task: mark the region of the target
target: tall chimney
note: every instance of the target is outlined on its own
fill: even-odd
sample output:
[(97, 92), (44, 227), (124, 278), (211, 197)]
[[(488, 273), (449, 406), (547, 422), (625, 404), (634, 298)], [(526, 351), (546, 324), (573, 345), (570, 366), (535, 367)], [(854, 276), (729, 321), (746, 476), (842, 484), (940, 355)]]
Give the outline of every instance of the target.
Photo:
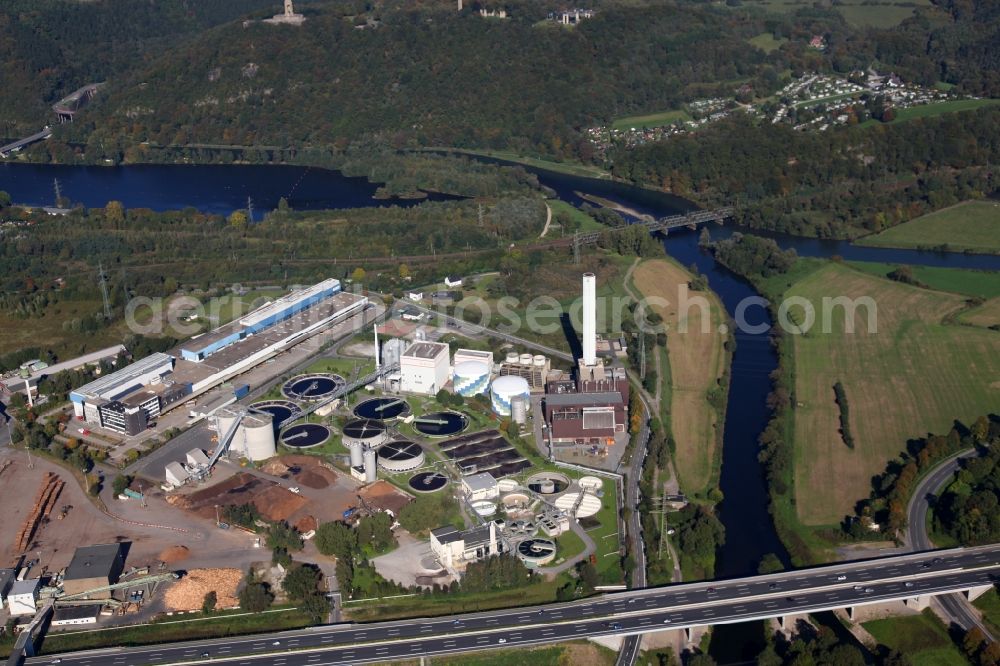
[(375, 367), (377, 371), (380, 367), (380, 353), (378, 337), (377, 330), (377, 322), (373, 324), (374, 337), (375, 359)]
[(594, 273), (584, 273), (582, 280), (582, 296), (583, 300), (582, 315), (582, 339), (583, 363), (588, 366), (596, 366), (596, 279)]

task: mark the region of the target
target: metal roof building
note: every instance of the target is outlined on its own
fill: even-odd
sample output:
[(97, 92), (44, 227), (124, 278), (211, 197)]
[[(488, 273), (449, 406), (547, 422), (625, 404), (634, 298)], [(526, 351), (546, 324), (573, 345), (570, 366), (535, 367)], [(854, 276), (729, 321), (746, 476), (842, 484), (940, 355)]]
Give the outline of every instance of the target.
[[(63, 581), (64, 592), (68, 595), (77, 594), (116, 583), (124, 568), (125, 554), (123, 544), (115, 543), (78, 547), (64, 574)], [(99, 593), (104, 596), (108, 593)]]

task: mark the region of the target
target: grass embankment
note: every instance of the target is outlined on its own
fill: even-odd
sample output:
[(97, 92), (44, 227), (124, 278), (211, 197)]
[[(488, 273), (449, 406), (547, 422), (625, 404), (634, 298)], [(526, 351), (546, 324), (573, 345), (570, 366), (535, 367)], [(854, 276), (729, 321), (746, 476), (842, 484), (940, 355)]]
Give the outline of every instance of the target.
[(620, 118), (613, 121), (612, 128), (618, 130), (639, 129), (652, 128), (691, 120), (691, 116), (686, 110), (671, 110), (644, 115), (640, 115)]
[(509, 151), (481, 150), (475, 150), (456, 148), (429, 148), (430, 151), (445, 151), (473, 156), (483, 156), (516, 163), (528, 166), (576, 176), (603, 179), (610, 179), (610, 174), (599, 167), (573, 162), (560, 162), (544, 158), (525, 156)]
[[(553, 225), (557, 224), (556, 216), (561, 213), (565, 213), (578, 225), (577, 230), (582, 231), (601, 231), (607, 228), (589, 215), (569, 203), (559, 199), (550, 199), (545, 201), (552, 210), (553, 218)], [(571, 231), (561, 234), (559, 229), (553, 226), (546, 237), (557, 238), (563, 235), (571, 235)]]
[(903, 653), (914, 666), (966, 666), (968, 662), (949, 637), (946, 627), (942, 623), (929, 609), (918, 615), (882, 619), (864, 623), (862, 625), (880, 644)]
[[(801, 269), (803, 275), (786, 294), (811, 301), (817, 314), (817, 324), (806, 334), (793, 337), (796, 407), (794, 411), (794, 488), (809, 490), (796, 493), (797, 518), (808, 526), (834, 525), (853, 510), (854, 502), (869, 495), (871, 477), (884, 469), (886, 461), (895, 457), (910, 438), (947, 430), (954, 419), (970, 420), (993, 409), (1000, 399), (1000, 356), (995, 353), (1000, 340), (995, 331), (947, 324), (943, 320), (966, 307), (964, 296), (919, 288), (879, 278), (841, 264), (829, 263)], [(822, 298), (839, 296), (855, 299), (870, 298), (878, 314), (874, 331), (869, 331), (869, 308), (859, 306), (853, 315), (854, 334), (845, 332), (845, 308), (833, 308), (828, 318), (823, 315)], [(857, 444), (852, 450), (845, 446), (839, 432), (839, 413), (832, 386), (842, 381), (850, 406), (850, 424)], [(798, 306), (790, 308), (797, 321), (802, 321), (801, 310)]]
[(637, 290), (646, 298), (658, 297), (667, 300), (667, 305), (652, 304), (654, 311), (661, 316), (667, 327), (667, 353), (669, 368), (669, 426), (676, 442), (675, 464), (682, 488), (689, 494), (700, 493), (716, 483), (721, 460), (720, 439), (716, 431), (721, 427), (720, 415), (709, 396), (710, 392), (720, 393), (720, 382), (726, 374), (728, 357), (724, 347), (728, 335), (719, 331), (728, 322), (724, 308), (716, 295), (710, 291), (701, 292), (687, 291), (692, 275), (672, 260), (656, 259), (641, 263), (633, 272), (632, 279)]
[(177, 616), (165, 617), (153, 623), (117, 629), (63, 633), (49, 633), (42, 644), (41, 653), (46, 655), (63, 652), (112, 646), (124, 647), (213, 638), (301, 628), (311, 624), (309, 617), (295, 609), (284, 608), (258, 614), (246, 614), (241, 611), (221, 612), (207, 618), (188, 616)]
[(967, 201), (917, 218), (874, 235), (867, 236), (855, 242), (860, 245), (884, 247), (913, 248), (937, 248), (985, 253), (1000, 253), (1000, 203), (993, 201)]
[[(586, 642), (572, 642), (551, 646), (484, 652), (475, 652), (449, 657), (431, 657), (425, 661), (436, 666), (522, 666), (527, 663), (536, 666), (568, 666), (574, 664), (586, 664), (590, 666), (612, 666), (616, 661), (617, 653), (597, 644)], [(406, 664), (418, 664), (417, 660)]]
[(988, 626), (995, 635), (1000, 633), (1000, 595), (995, 588), (980, 596), (972, 604), (983, 613), (984, 620)]

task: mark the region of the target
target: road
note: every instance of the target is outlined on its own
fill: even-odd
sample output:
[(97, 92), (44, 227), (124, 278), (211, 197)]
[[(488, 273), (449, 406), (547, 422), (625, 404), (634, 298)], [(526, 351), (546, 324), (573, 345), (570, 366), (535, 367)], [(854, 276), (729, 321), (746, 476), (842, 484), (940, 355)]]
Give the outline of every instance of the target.
[(39, 132), (6, 145), (0, 147), (0, 157), (5, 157), (10, 153), (38, 141), (49, 138), (52, 134), (52, 130), (47, 127)]
[[(74, 666), (131, 666), (208, 661), (229, 666), (337, 664), (410, 659), (424, 656), (556, 642), (595, 636), (630, 634), (717, 624), (743, 622), (944, 593), (991, 584), (1000, 577), (1000, 544), (982, 547), (906, 555), (721, 581), (706, 581), (623, 592), (568, 603), (434, 618), (422, 618), (369, 624), (321, 626), (297, 631), (130, 648), (117, 648), (62, 654), (61, 663)], [(52, 656), (27, 659), (28, 664), (51, 663)]]
[[(927, 518), (930, 512), (930, 498), (937, 495), (959, 469), (962, 460), (979, 455), (976, 449), (970, 449), (954, 454), (940, 463), (921, 480), (913, 492), (907, 510), (907, 530), (903, 542), (910, 551), (928, 550), (934, 547), (927, 531)], [(959, 594), (953, 594), (938, 597), (938, 602), (951, 621), (967, 631), (974, 626), (979, 627), (990, 640), (996, 640), (988, 628), (966, 598)]]

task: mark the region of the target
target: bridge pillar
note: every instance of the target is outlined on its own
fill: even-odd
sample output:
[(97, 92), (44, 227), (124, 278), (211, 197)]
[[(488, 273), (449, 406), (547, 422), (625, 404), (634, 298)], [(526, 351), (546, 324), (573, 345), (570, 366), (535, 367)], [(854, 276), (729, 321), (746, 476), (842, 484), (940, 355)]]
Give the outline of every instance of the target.
[(702, 638), (709, 632), (709, 626), (705, 625), (696, 626), (685, 628), (685, 635), (686, 641), (689, 647), (697, 647), (701, 644)]
[(993, 585), (980, 585), (964, 591), (964, 594), (967, 600), (971, 602), (975, 600), (993, 588)]
[(782, 615), (776, 618), (778, 629), (783, 633), (790, 636), (796, 632), (799, 621), (809, 623), (808, 614), (789, 614), (787, 615)]
[(917, 611), (922, 611), (930, 606), (930, 595), (923, 595), (921, 596), (911, 597), (903, 600), (904, 606)]

